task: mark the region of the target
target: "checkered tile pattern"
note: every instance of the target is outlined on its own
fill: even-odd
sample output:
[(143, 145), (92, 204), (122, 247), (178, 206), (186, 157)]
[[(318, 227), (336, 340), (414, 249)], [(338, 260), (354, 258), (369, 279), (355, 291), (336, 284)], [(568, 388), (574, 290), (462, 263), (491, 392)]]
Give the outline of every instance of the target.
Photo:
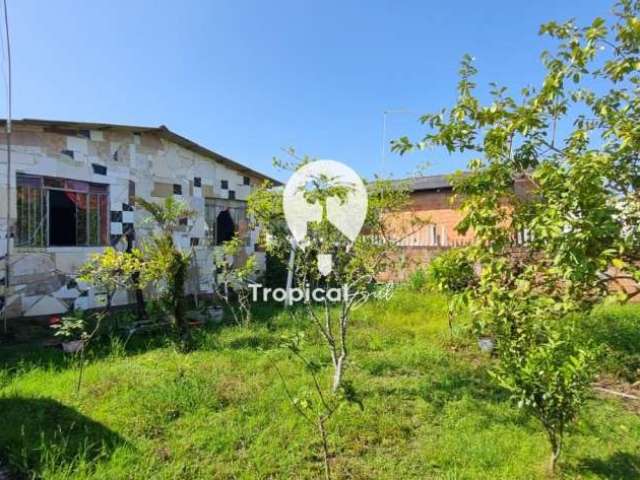
[(122, 239), (125, 234), (135, 235), (134, 224), (134, 206), (124, 203), (123, 202), (121, 210), (111, 210), (110, 215), (111, 225), (110, 223), (111, 233), (110, 242), (111, 246), (117, 245)]

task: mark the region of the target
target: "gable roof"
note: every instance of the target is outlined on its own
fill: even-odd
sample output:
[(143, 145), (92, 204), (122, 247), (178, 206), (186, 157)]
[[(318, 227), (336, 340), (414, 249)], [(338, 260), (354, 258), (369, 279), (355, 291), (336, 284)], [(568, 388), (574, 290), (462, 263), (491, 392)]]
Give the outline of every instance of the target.
[(413, 179), (409, 183), (411, 190), (416, 191), (432, 190), (443, 189), (451, 189), (452, 185), (449, 180), (450, 174), (445, 174), (441, 175), (437, 175), (425, 176), (417, 177)]
[[(236, 170), (271, 182), (277, 185), (283, 185), (280, 181), (232, 160), (191, 140), (172, 131), (164, 125), (157, 127), (134, 126), (130, 125), (84, 122), (63, 121), (39, 119), (27, 119), (13, 120), (11, 125), (39, 126), (43, 127), (72, 129), (83, 130), (101, 130), (128, 131), (132, 133), (141, 133), (150, 132), (158, 134), (160, 137), (177, 144), (185, 148)], [(0, 126), (6, 126), (6, 120), (1, 119)]]
[(439, 174), (441, 175), (420, 176), (401, 179), (392, 182), (396, 185), (402, 185), (412, 192), (438, 190), (449, 190), (453, 188), (449, 180), (449, 179), (452, 174)]
[[(446, 174), (441, 174), (437, 175), (412, 177), (396, 180), (393, 183), (397, 185), (405, 185), (411, 192), (426, 191), (452, 190), (453, 186), (450, 180), (453, 175), (460, 171)], [(514, 184), (520, 181), (530, 181), (530, 177), (529, 173), (525, 172), (514, 177), (513, 180)], [(472, 174), (472, 172), (466, 171), (462, 171), (461, 174), (466, 177)]]

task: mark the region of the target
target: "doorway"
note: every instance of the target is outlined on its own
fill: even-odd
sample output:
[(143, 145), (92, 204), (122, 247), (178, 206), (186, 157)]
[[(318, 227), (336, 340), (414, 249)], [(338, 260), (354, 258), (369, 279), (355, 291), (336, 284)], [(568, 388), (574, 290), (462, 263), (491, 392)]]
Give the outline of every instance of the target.
[(56, 190), (49, 190), (50, 232), (49, 244), (53, 246), (76, 246), (76, 204), (68, 197), (67, 192)]

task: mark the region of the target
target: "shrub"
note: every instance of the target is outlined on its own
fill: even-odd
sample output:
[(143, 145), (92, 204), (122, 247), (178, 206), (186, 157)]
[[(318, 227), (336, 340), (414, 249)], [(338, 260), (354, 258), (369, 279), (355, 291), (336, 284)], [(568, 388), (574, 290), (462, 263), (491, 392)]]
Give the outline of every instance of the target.
[(473, 264), (468, 255), (465, 249), (460, 249), (459, 248), (446, 250), (431, 261), (427, 268), (427, 279), (429, 283), (439, 291), (447, 295), (454, 295), (463, 293), (475, 283), (476, 279)]
[(562, 449), (564, 434), (567, 426), (575, 420), (585, 400), (593, 375), (595, 351), (585, 346), (577, 345), (574, 341), (565, 339), (573, 336), (566, 334), (560, 335), (556, 332), (548, 335), (547, 340), (542, 342), (538, 341), (524, 347), (525, 353), (518, 351), (522, 346), (511, 343), (507, 349), (503, 343), (502, 361), (497, 370), (492, 373), (499, 383), (510, 392), (512, 400), (521, 408), (525, 409), (540, 421), (546, 432), (551, 448), (550, 468), (553, 472)]
[(464, 295), (476, 282), (476, 276), (473, 265), (465, 249), (451, 249), (444, 252), (433, 259), (429, 265), (427, 271), (427, 279), (429, 284), (433, 286), (436, 290), (446, 295), (447, 299), (448, 322), (450, 331), (452, 334), (453, 326), (453, 321), (456, 311), (459, 307), (466, 299)]
[(426, 268), (416, 268), (410, 275), (407, 282), (409, 289), (416, 292), (420, 292), (424, 291), (427, 287), (428, 283), (428, 276)]
[(184, 220), (192, 217), (195, 213), (183, 202), (177, 200), (172, 197), (167, 197), (162, 205), (137, 198), (136, 203), (150, 214), (151, 218), (159, 229), (159, 233), (154, 233), (144, 246), (144, 257), (140, 279), (141, 284), (155, 283), (157, 287), (163, 287), (161, 299), (165, 311), (170, 319), (173, 330), (177, 338), (177, 346), (184, 351), (191, 348), (190, 335), (188, 321), (186, 317), (185, 290), (188, 269), (191, 259), (190, 252), (180, 250), (179, 245), (174, 242), (174, 233), (183, 228)]

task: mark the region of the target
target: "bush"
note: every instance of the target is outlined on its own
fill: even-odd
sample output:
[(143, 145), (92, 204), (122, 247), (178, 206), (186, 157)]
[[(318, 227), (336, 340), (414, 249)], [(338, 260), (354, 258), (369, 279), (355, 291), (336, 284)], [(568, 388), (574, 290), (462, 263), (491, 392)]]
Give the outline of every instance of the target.
[(418, 268), (410, 274), (409, 278), (407, 283), (410, 290), (417, 292), (425, 291), (428, 285), (428, 274), (426, 268)]
[(263, 279), (264, 286), (270, 288), (283, 288), (286, 286), (287, 272), (287, 264), (279, 257), (268, 252), (266, 254), (266, 267)]
[(448, 295), (461, 294), (475, 283), (476, 277), (473, 265), (465, 249), (449, 249), (436, 257), (432, 260), (427, 269), (428, 282), (436, 288), (440, 292)]
[(474, 270), (473, 263), (469, 260), (469, 256), (466, 249), (450, 249), (442, 253), (432, 260), (427, 269), (427, 276), (428, 282), (433, 288), (447, 296), (448, 310), (448, 320), (450, 332), (453, 335), (453, 321), (456, 310), (460, 308), (460, 303), (465, 301), (465, 294), (476, 282), (476, 275)]
[(546, 332), (547, 339), (523, 347), (520, 339), (509, 343), (508, 348), (502, 345), (502, 361), (497, 370), (492, 373), (501, 385), (510, 392), (512, 400), (521, 408), (525, 409), (541, 422), (546, 431), (552, 450), (550, 463), (551, 471), (555, 470), (556, 463), (560, 455), (567, 426), (574, 421), (586, 399), (593, 376), (595, 350), (589, 345), (578, 345), (572, 332)]

